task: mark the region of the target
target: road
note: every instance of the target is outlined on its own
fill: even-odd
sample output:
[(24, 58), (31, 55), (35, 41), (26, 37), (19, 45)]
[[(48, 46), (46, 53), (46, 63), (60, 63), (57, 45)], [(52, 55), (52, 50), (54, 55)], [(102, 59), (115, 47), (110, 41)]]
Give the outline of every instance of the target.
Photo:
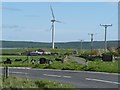
[(64, 70), (66, 71), (60, 70), (56, 70), (42, 69), (38, 69), (24, 68), (20, 68), (10, 67), (9, 70), (9, 75), (12, 76), (10, 75), (16, 76), (29, 78), (34, 79), (38, 79), (36, 80), (40, 79), (51, 80), (64, 83), (66, 84), (70, 84), (75, 86), (77, 88), (118, 88), (118, 85), (120, 85), (120, 83), (118, 83), (118, 76), (120, 76), (120, 75), (116, 74), (104, 73), (96, 72), (80, 71), (76, 71)]

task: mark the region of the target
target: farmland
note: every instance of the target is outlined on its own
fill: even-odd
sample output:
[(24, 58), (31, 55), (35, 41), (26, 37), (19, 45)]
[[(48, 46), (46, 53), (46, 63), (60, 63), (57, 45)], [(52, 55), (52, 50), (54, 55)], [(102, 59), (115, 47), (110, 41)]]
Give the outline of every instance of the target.
[[(34, 68), (51, 69), (55, 69), (68, 70), (72, 70), (89, 71), (105, 72), (116, 73), (120, 73), (120, 71), (118, 69), (118, 63), (120, 63), (120, 60), (116, 60), (113, 62), (105, 62), (100, 59), (94, 60), (95, 61), (88, 60), (88, 64), (87, 65), (85, 64), (80, 64), (76, 62), (74, 62), (73, 58), (70, 57), (74, 57), (74, 58), (80, 54), (83, 53), (83, 50), (82, 52), (80, 51), (78, 51), (78, 54), (73, 54), (73, 51), (75, 50), (69, 49), (47, 49), (47, 51), (49, 51), (53, 53), (58, 53), (58, 55), (45, 55), (31, 56), (23, 55), (19, 54), (22, 53), (26, 51), (26, 50), (30, 51), (34, 51), (38, 49), (39, 48), (27, 48), (25, 49), (20, 49), (6, 50), (2, 50), (2, 54), (5, 54), (1, 56), (0, 55), (1, 61), (1, 62), (4, 61), (8, 58), (11, 60), (12, 60), (12, 64), (1, 64), (4, 66), (18, 67), (29, 67)], [(51, 60), (52, 62), (52, 64), (44, 63), (46, 64), (38, 64), (39, 57), (40, 58), (45, 58), (47, 60)], [(80, 57), (79, 56), (79, 60), (81, 60), (85, 62), (87, 60), (85, 59), (84, 59)], [(64, 59), (65, 61), (63, 62), (55, 60), (58, 59), (62, 59), (60, 60)], [(33, 64), (31, 63), (31, 59), (34, 59), (35, 61), (35, 63)], [(87, 52), (87, 55), (89, 51), (84, 51), (85, 52)], [(21, 59), (20, 61), (16, 61), (20, 59)]]
[(53, 90), (60, 89), (82, 89), (118, 89), (120, 84), (119, 80), (120, 72), (120, 47), (119, 45), (120, 41), (118, 37), (118, 14), (120, 3), (114, 2), (105, 3), (101, 2), (95, 2), (89, 3), (79, 2), (73, 1), (75, 2), (68, 1), (62, 2), (57, 2), (52, 0), (49, 2), (44, 1), (44, 2), (34, 0), (34, 2), (28, 0), (24, 2), (19, 1), (19, 4), (17, 1), (9, 2), (6, 0), (6, 2), (3, 1), (1, 6), (2, 14), (2, 19), (1, 17), (2, 23), (1, 27), (0, 54), (0, 70), (1, 68), (0, 78), (1, 82), (0, 89), (11, 89), (9, 90), (16, 89), (20, 90), (25, 89), (32, 89), (32, 90), (36, 89), (40, 89), (44, 90), (49, 89)]

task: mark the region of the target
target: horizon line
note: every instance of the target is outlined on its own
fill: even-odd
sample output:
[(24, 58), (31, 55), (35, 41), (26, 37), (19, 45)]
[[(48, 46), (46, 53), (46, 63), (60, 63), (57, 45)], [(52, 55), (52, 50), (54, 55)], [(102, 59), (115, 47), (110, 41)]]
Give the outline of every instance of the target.
[[(19, 41), (13, 40), (0, 40), (0, 42), (3, 41), (1, 42), (5, 41), (18, 42), (31, 42), (44, 43), (51, 43), (53, 42), (44, 41), (40, 41), (42, 42), (38, 41), (29, 41), (25, 40), (27, 41), (17, 40)], [(54, 43), (63, 43), (76, 42), (82, 42), (78, 40), (73, 40), (75, 41), (58, 41)], [(97, 41), (93, 41), (96, 42), (104, 42), (104, 40), (99, 40)], [(110, 41), (120, 41), (120, 40), (107, 40)], [(84, 42), (92, 42), (90, 41), (81, 41)]]

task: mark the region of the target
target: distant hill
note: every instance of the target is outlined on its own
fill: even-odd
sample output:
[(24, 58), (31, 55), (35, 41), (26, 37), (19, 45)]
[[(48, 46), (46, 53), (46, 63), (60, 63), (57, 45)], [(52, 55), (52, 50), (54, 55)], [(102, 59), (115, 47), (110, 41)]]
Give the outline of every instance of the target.
[[(2, 42), (2, 47), (5, 48), (33, 48), (31, 47), (38, 48), (51, 48), (51, 43), (36, 42), (23, 41), (0, 41), (1, 42)], [(62, 48), (71, 48), (75, 49), (78, 48), (76, 49), (80, 48), (80, 42), (63, 42), (59, 43), (55, 43), (55, 47)], [(104, 41), (94, 41), (94, 45), (93, 48), (96, 49), (100, 49), (104, 48)], [(108, 41), (107, 44), (108, 47), (118, 47), (118, 41)], [(89, 42), (83, 42), (83, 49), (90, 49), (91, 45), (91, 43)]]

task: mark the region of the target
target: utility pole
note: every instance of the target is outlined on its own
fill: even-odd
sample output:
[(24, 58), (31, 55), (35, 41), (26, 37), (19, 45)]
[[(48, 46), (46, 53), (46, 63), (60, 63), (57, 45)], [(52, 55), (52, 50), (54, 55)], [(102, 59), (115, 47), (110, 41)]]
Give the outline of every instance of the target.
[(91, 53), (93, 49), (93, 36), (96, 35), (92, 33), (90, 34), (91, 33), (87, 34), (91, 36)]
[(107, 42), (106, 38), (107, 34), (107, 27), (112, 26), (112, 24), (103, 24), (105, 25), (100, 24), (101, 27), (102, 25), (105, 29), (105, 36), (104, 47), (105, 53), (107, 50)]
[(80, 40), (80, 50), (82, 50), (82, 48), (83, 44), (82, 46), (83, 40)]

